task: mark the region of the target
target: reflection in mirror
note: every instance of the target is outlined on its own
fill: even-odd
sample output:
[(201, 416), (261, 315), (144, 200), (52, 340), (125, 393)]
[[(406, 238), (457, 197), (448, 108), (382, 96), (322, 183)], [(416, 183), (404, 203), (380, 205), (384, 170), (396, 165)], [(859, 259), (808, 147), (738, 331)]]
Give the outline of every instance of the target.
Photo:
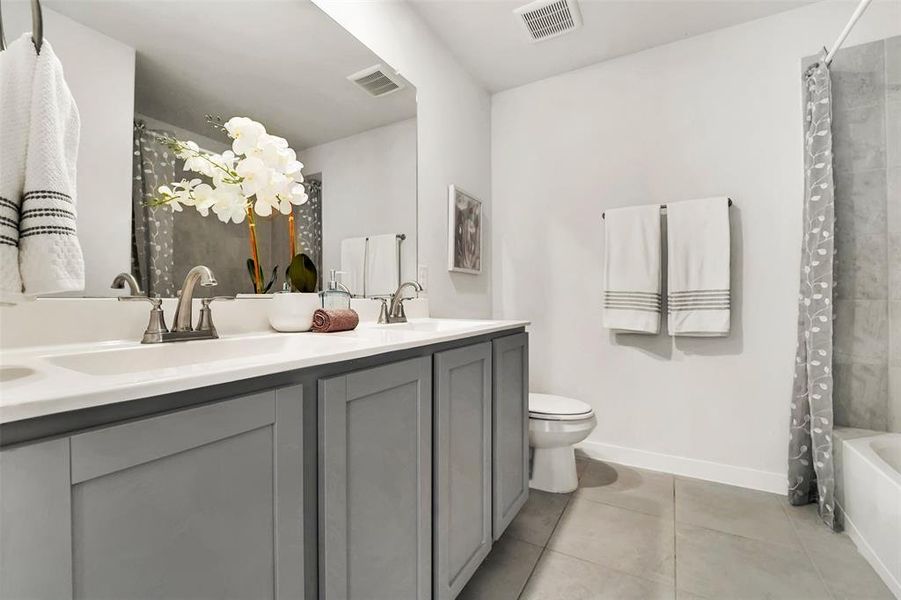
[[(282, 286), (324, 288), (332, 269), (355, 296), (389, 294), (401, 281), (416, 278), (416, 101), (414, 88), (377, 56), (308, 1), (230, 0), (181, 1), (139, 0), (45, 0), (45, 36), (59, 56), (83, 119), (78, 164), (79, 234), (85, 257), (87, 297), (129, 293), (109, 288), (118, 272), (132, 272), (145, 294), (175, 297), (187, 272), (197, 264), (210, 266), (219, 284), (202, 294), (221, 295), (282, 290)], [(8, 38), (29, 29), (28, 3), (15, 2), (4, 12)], [(223, 127), (234, 117), (246, 117), (264, 126), (268, 136), (258, 138), (255, 128)], [(293, 154), (303, 165), (302, 173), (292, 173)]]

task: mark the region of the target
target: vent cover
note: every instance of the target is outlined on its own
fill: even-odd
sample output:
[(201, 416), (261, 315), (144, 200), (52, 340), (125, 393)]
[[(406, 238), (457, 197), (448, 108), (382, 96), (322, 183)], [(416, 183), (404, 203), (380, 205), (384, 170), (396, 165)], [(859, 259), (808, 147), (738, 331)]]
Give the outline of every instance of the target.
[(356, 84), (373, 97), (381, 97), (397, 91), (405, 87), (403, 80), (397, 75), (391, 72), (380, 64), (359, 71), (346, 78)]
[(565, 34), (578, 28), (582, 24), (581, 15), (575, 0), (538, 0), (513, 11), (519, 17), (531, 42), (543, 41)]

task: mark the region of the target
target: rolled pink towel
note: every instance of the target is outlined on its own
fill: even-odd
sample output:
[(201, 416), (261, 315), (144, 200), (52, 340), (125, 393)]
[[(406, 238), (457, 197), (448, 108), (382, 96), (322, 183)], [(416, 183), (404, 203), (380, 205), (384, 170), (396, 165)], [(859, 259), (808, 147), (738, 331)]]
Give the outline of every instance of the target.
[(322, 333), (346, 331), (355, 329), (359, 322), (359, 315), (352, 309), (317, 309), (313, 316), (313, 320), (312, 331)]

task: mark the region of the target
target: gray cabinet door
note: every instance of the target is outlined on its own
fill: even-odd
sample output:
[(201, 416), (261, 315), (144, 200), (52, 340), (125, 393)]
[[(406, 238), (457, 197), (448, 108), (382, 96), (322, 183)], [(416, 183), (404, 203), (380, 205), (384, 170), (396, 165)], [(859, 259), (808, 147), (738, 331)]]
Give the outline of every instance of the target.
[(0, 599), (58, 599), (71, 598), (72, 590), (71, 567), (71, 524), (70, 517), (69, 440), (64, 438), (0, 451)]
[(490, 551), (492, 543), (492, 489), (491, 402), (492, 391), (491, 346), (488, 342), (434, 354), (435, 395), (435, 537), (435, 567), (434, 598), (441, 600), (455, 598)]
[(247, 396), (83, 433), (71, 437), (72, 590), (76, 598), (303, 598), (302, 449), (302, 387), (297, 386)]
[(492, 343), (494, 368), (493, 387), (493, 511), (493, 527), (494, 539), (498, 539), (526, 501), (529, 493), (528, 392), (528, 337), (526, 333), (496, 338)]
[(431, 551), (432, 387), (430, 358), (423, 357), (323, 380), (319, 382), (320, 451), (320, 596), (327, 599), (398, 600), (430, 597), (431, 579)]

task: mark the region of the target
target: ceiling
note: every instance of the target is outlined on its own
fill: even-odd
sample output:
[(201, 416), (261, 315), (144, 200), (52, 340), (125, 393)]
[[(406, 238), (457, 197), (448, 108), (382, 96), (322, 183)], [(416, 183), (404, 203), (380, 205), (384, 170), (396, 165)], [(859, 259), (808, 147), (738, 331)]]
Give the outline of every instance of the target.
[(136, 49), (136, 112), (206, 135), (215, 135), (203, 115), (248, 116), (263, 123), (270, 132), (287, 138), (294, 148), (299, 150), (416, 116), (415, 90), (410, 86), (386, 96), (373, 98), (345, 77), (383, 61), (308, 0), (231, 0), (227, 1), (189, 0), (45, 0), (44, 5)]
[(523, 0), (407, 0), (468, 71), (492, 92), (508, 89), (613, 58), (729, 26), (760, 18), (807, 4), (813, 0), (583, 0), (579, 2), (583, 20), (582, 28), (566, 35), (534, 44), (528, 41), (512, 10), (530, 2)]

